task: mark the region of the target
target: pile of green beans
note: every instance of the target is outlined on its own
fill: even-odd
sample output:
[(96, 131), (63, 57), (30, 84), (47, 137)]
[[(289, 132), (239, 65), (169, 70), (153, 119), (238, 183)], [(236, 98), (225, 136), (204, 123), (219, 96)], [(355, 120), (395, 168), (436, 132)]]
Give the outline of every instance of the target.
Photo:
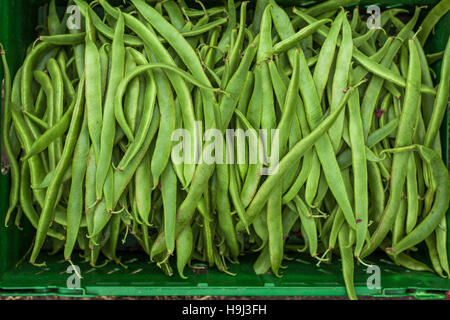
[[(333, 0), (303, 8), (282, 8), (273, 0), (259, 0), (253, 3), (226, 0), (224, 5), (205, 8), (201, 2), (159, 1), (130, 0), (116, 8), (106, 1), (71, 0), (82, 16), (80, 29), (68, 30), (69, 12), (60, 17), (52, 0), (42, 34), (29, 48), (22, 66), (11, 80), (6, 59), (8, 48), (0, 48), (4, 66), (4, 108), (2, 127), (3, 147), (10, 161), (4, 169), (11, 172), (10, 204), (5, 223), (9, 224), (15, 211), (15, 225), (20, 228), (22, 213), (36, 230), (28, 262), (40, 266), (37, 259), (46, 241), (70, 263), (75, 249), (94, 267), (102, 267), (101, 259), (122, 265), (118, 244), (132, 234), (147, 255), (168, 275), (172, 275), (172, 255), (182, 279), (186, 265), (201, 262), (230, 274), (229, 264), (239, 263), (240, 256), (258, 253), (253, 266), (257, 274), (271, 273), (280, 278), (283, 260), (302, 254), (316, 258), (318, 263), (331, 263), (334, 255), (340, 256), (348, 297), (356, 299), (353, 278), (354, 262), (368, 265), (364, 260), (378, 248), (399, 265), (412, 270), (433, 272), (443, 277), (449, 277), (446, 215), (449, 204), (449, 176), (443, 161), (439, 131), (448, 104), (450, 73), (450, 41), (443, 52), (424, 54), (423, 46), (433, 27), (450, 8), (445, 0), (419, 24), (420, 8), (408, 10), (398, 8), (382, 9), (379, 28), (370, 29), (358, 7), (343, 8), (358, 1)], [(218, 129), (223, 136), (214, 138), (225, 141), (226, 129), (278, 130), (279, 162), (275, 173), (262, 175), (266, 165), (261, 160), (251, 164), (249, 150), (243, 162), (181, 163), (172, 160), (172, 133), (180, 128), (195, 136), (200, 122), (201, 130)], [(433, 268), (414, 258), (414, 252), (424, 241)], [(185, 153), (206, 152), (212, 141), (194, 142)], [(429, 66), (440, 61), (440, 82)], [(263, 147), (275, 153), (270, 137)]]

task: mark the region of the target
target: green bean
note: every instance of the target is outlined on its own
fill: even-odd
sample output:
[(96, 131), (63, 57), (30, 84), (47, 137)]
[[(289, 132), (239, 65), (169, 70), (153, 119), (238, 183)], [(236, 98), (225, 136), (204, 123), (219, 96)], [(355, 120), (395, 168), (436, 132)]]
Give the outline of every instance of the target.
[[(142, 106), (144, 103), (145, 94), (143, 95), (142, 93), (145, 89), (145, 79), (142, 75), (134, 78), (129, 84), (125, 96), (124, 105), (124, 109), (125, 117), (128, 123), (133, 134), (136, 134), (137, 119), (139, 118), (139, 110), (143, 109)], [(142, 59), (144, 59), (144, 63), (148, 62), (146, 58), (138, 51), (130, 47), (126, 48), (125, 69), (125, 75), (127, 75), (134, 71), (137, 65), (137, 61), (133, 55), (132, 51), (136, 51), (136, 54), (139, 54)], [(148, 72), (149, 77), (152, 72)]]
[(247, 232), (250, 233), (248, 229), (248, 225), (245, 216), (245, 209), (244, 204), (243, 204), (239, 195), (239, 191), (241, 188), (237, 186), (237, 181), (238, 179), (235, 171), (233, 167), (233, 165), (229, 165), (228, 172), (229, 170), (229, 193), (231, 197), (234, 206), (238, 214), (240, 221), (242, 221), (246, 227)]
[(56, 168), (56, 173), (46, 193), (41, 215), (38, 224), (36, 238), (30, 259), (30, 263), (34, 264), (45, 240), (46, 235), (48, 231), (52, 213), (60, 186), (61, 180), (70, 161), (77, 139), (81, 125), (84, 108), (84, 88), (85, 82), (82, 78), (78, 87), (77, 100), (68, 134), (66, 140), (61, 159)]
[(321, 173), (320, 162), (317, 155), (317, 152), (313, 152), (311, 160), (311, 166), (310, 168), (308, 177), (306, 181), (305, 188), (305, 200), (308, 205), (308, 206), (312, 207), (314, 198), (315, 198), (319, 182)]
[(129, 126), (126, 121), (124, 114), (123, 115), (122, 100), (123, 96), (128, 85), (133, 79), (143, 73), (145, 73), (152, 69), (162, 69), (170, 71), (180, 76), (199, 87), (208, 91), (217, 91), (217, 89), (205, 86), (202, 84), (188, 73), (182, 70), (172, 66), (161, 63), (150, 63), (152, 64), (143, 65), (138, 67), (131, 73), (121, 80), (118, 86), (117, 90), (115, 94), (115, 111), (116, 119), (119, 123), (124, 131), (126, 135), (131, 142), (135, 139)]
[(438, 61), (442, 59), (443, 56), (445, 51), (443, 50), (435, 53), (425, 54), (426, 60), (428, 65), (431, 65)]
[(5, 220), (5, 226), (7, 226), (8, 220), (13, 210), (15, 210), (19, 200), (20, 172), (19, 165), (14, 155), (11, 143), (10, 143), (8, 131), (11, 123), (11, 108), (14, 107), (11, 103), (11, 77), (4, 49), (2, 44), (0, 44), (0, 53), (2, 61), (4, 74), (4, 105), (3, 110), (2, 133), (2, 143), (7, 155), (11, 172), (11, 180), (9, 200), (9, 206)]
[(436, 244), (439, 260), (442, 268), (447, 274), (447, 276), (450, 276), (450, 270), (448, 261), (447, 246), (447, 219), (445, 215), (441, 218), (441, 220), (435, 232), (436, 236)]
[(150, 151), (148, 151), (137, 168), (135, 174), (135, 199), (137, 210), (138, 215), (145, 226), (150, 226), (149, 220), (151, 211), (151, 195), (152, 191), (151, 166), (151, 155)]
[(310, 36), (316, 32), (318, 28), (327, 23), (332, 21), (329, 19), (323, 19), (315, 22), (302, 29), (293, 35), (279, 42), (273, 46), (272, 54), (276, 55), (293, 48), (302, 40)]
[[(277, 33), (280, 37), (282, 41), (284, 41), (291, 37), (295, 36), (295, 31), (290, 19), (285, 10), (280, 7), (274, 0), (269, 1), (272, 7), (272, 11), (271, 9), (273, 23)], [(294, 63), (294, 59), (293, 55), (294, 55), (293, 49), (287, 51), (287, 53), (291, 67)], [(276, 43), (275, 47), (278, 45)]]
[[(380, 93), (382, 84), (384, 80), (380, 77), (374, 77), (370, 82), (366, 91), (366, 93), (362, 102), (362, 113), (365, 136), (367, 137), (372, 119), (376, 102)], [(420, 8), (416, 8), (414, 15), (412, 18), (399, 33), (396, 38), (397, 41), (392, 42), (391, 46), (390, 46), (388, 51), (382, 60), (380, 65), (387, 67), (392, 63), (393, 59), (400, 47), (403, 41), (400, 39), (404, 39), (409, 33), (417, 21), (420, 12)], [(406, 83), (409, 83), (408, 78)], [(358, 52), (355, 49), (354, 52)]]
[(428, 165), (430, 169), (432, 177), (435, 182), (437, 187), (434, 201), (432, 209), (428, 214), (411, 232), (398, 242), (393, 245), (390, 251), (396, 254), (398, 254), (422, 241), (432, 233), (439, 224), (449, 205), (449, 197), (448, 190), (450, 181), (448, 178), (448, 173), (444, 165), (437, 154), (432, 150), (423, 146), (417, 146), (418, 151), (423, 159)]
[[(49, 127), (53, 127), (55, 124), (54, 96), (54, 89), (50, 77), (45, 73), (41, 71), (36, 70), (34, 73), (34, 77), (36, 81), (40, 84), (44, 91), (47, 97), (47, 122)], [(54, 169), (56, 165), (57, 159), (55, 145), (52, 139), (49, 149), (48, 153), (49, 159), (50, 169)], [(33, 144), (34, 145), (38, 141), (44, 141), (44, 137), (43, 139), (38, 138)], [(30, 150), (34, 151), (33, 149)]]
[(342, 262), (343, 275), (346, 288), (347, 294), (351, 300), (356, 300), (357, 298), (354, 286), (353, 275), (354, 277), (354, 263), (351, 249), (352, 243), (348, 240), (349, 234), (352, 230), (347, 223), (344, 223), (341, 228), (339, 232), (339, 246)]
[(207, 15), (212, 16), (223, 13), (225, 11), (223, 7), (213, 7), (211, 8), (207, 8), (206, 11), (202, 10), (199, 10), (191, 8), (185, 8), (184, 11), (188, 17), (189, 16), (190, 18), (194, 18), (202, 16), (206, 14)]
[(25, 60), (22, 71), (21, 84), (21, 105), (24, 110), (33, 110), (33, 100), (31, 91), (33, 78), (33, 69), (38, 62), (40, 58), (55, 48), (55, 46), (51, 44), (45, 43), (40, 43), (35, 47)]
[[(287, 237), (293, 226), (295, 222), (299, 219), (299, 215), (296, 211), (292, 210), (287, 206), (283, 211), (283, 218), (282, 222), (283, 226), (283, 240)], [(265, 274), (270, 267), (270, 261), (269, 250), (268, 246), (265, 246), (255, 262), (253, 268), (256, 274)]]
[[(261, 68), (262, 86), (262, 98), (261, 129), (265, 130), (265, 134), (276, 126), (276, 118), (273, 97), (273, 88), (270, 76), (269, 68), (266, 59), (268, 59), (272, 50), (272, 43), (271, 34), (272, 28), (271, 7), (270, 5), (266, 7), (263, 15), (260, 28), (261, 28), (259, 45), (257, 55), (257, 64), (260, 63), (256, 68)], [(269, 138), (265, 144), (266, 150), (271, 150), (271, 138)]]
[(72, 102), (74, 100), (76, 93), (67, 73), (67, 56), (65, 52), (66, 51), (61, 51), (58, 55), (57, 59), (58, 65), (60, 69), (64, 84), (64, 94), (66, 94), (68, 98), (68, 100)]
[[(366, 144), (367, 147), (371, 148), (390, 135), (397, 129), (399, 121), (398, 119), (394, 119), (382, 127), (372, 132), (368, 137)], [(337, 158), (339, 166), (344, 169), (351, 165), (351, 149), (345, 149)]]
[(450, 5), (446, 0), (441, 0), (440, 2), (433, 6), (421, 23), (421, 31), (418, 35), (418, 39), (420, 40), (420, 45), (424, 46), (430, 34), (434, 27), (440, 20), (450, 9)]
[(267, 6), (269, 2), (269, 0), (257, 0), (256, 3), (256, 7), (254, 13), (252, 26), (252, 30), (255, 34), (259, 33), (260, 29), (260, 27), (264, 11)]
[(237, 38), (234, 45), (233, 46), (229, 51), (229, 70), (233, 73), (236, 69), (238, 65), (238, 61), (240, 52), (242, 48), (244, 40), (246, 19), (247, 7), (248, 2), (244, 1), (241, 5), (240, 12), (240, 19), (239, 30)]
[[(346, 19), (343, 19), (342, 26), (342, 39), (336, 60), (336, 66), (338, 66), (335, 71), (332, 82), (332, 94), (330, 106), (330, 110), (334, 110), (338, 105), (342, 97), (344, 91), (348, 84), (348, 80), (350, 69), (353, 45), (354, 45), (351, 36), (351, 29), (350, 25)], [(330, 139), (335, 151), (338, 150), (342, 135), (344, 120), (344, 113), (337, 120), (330, 130)], [(349, 114), (353, 113), (349, 110)]]
[[(219, 106), (219, 110), (221, 114), (222, 120), (222, 128), (225, 128), (231, 120), (234, 110), (238, 103), (241, 96), (241, 91), (243, 86), (244, 86), (247, 74), (248, 73), (252, 62), (256, 54), (256, 49), (259, 39), (258, 37), (253, 43), (249, 44), (245, 51), (244, 56), (236, 71), (231, 78), (226, 88), (226, 92), (228, 92), (229, 96), (224, 96), (220, 102)], [(252, 125), (256, 128), (255, 124), (253, 122)]]
[[(269, 250), (272, 270), (275, 275), (279, 276), (278, 271), (281, 265), (283, 257), (283, 248), (284, 240), (282, 236), (282, 199), (283, 187), (281, 183), (275, 189), (273, 193), (269, 198), (267, 202), (267, 222), (269, 233)], [(299, 69), (299, 50), (296, 50), (295, 55), (295, 62), (293, 66), (294, 69), (292, 77), (287, 90), (286, 97), (283, 109), (283, 113), (277, 128), (279, 131), (278, 153), (280, 156), (284, 156), (286, 152), (286, 145), (288, 141), (293, 117), (295, 114), (296, 108), (295, 110), (298, 95)], [(271, 155), (278, 151), (275, 150), (271, 150)]]
[(305, 229), (306, 235), (308, 239), (308, 244), (311, 257), (317, 257), (317, 249), (318, 245), (317, 234), (317, 228), (314, 217), (312, 215), (309, 208), (305, 204), (298, 195), (294, 199), (295, 205), (297, 209), (302, 225)]
[(97, 200), (101, 200), (102, 196), (103, 188), (110, 166), (108, 165), (111, 161), (115, 135), (115, 96), (122, 78), (123, 78), (125, 71), (125, 65), (124, 61), (125, 57), (125, 50), (123, 37), (125, 28), (123, 16), (119, 12), (119, 18), (116, 24), (114, 39), (111, 46), (111, 67), (106, 96), (104, 100), (103, 116), (100, 137), (100, 145), (97, 162), (104, 165), (97, 165), (96, 180), (96, 194)]
[[(248, 105), (253, 91), (254, 81), (254, 77), (252, 71), (247, 71), (247, 74), (242, 94), (239, 99), (237, 107), (235, 110), (240, 112), (244, 115), (246, 111)], [(244, 180), (247, 172), (248, 165), (246, 160), (248, 156), (247, 151), (240, 149), (242, 152), (238, 151), (237, 156), (237, 163), (240, 176), (242, 180)], [(236, 124), (236, 130), (241, 128), (238, 121)], [(249, 121), (246, 118), (244, 119)]]
[[(11, 104), (11, 114), (14, 125), (22, 145), (26, 152), (30, 150), (32, 143), (32, 137), (23, 117), (18, 108), (12, 101)], [(30, 172), (32, 185), (36, 185), (42, 180), (44, 175), (43, 164), (41, 158), (34, 156), (29, 159), (28, 161), (30, 168)], [(33, 194), (35, 195), (36, 199), (41, 206), (44, 202), (45, 190), (33, 190)]]
[(26, 153), (22, 160), (24, 161), (29, 159), (33, 157), (39, 153), (43, 151), (48, 147), (58, 138), (62, 137), (69, 127), (73, 112), (76, 105), (76, 101), (74, 99), (64, 114), (59, 121), (55, 123), (52, 127), (48, 128), (38, 139), (33, 142), (30, 148)]
[[(351, 87), (344, 96), (338, 109), (332, 113), (307, 136), (301, 140), (283, 157), (279, 163), (277, 171), (266, 179), (259, 189), (246, 212), (247, 220), (250, 225), (257, 214), (258, 215), (265, 204), (270, 193), (274, 186), (275, 186), (280, 182), (284, 175), (292, 166), (296, 160), (301, 158), (305, 152), (309, 149), (322, 137), (324, 133), (335, 120), (340, 112), (344, 108), (349, 96), (349, 93), (355, 89)], [(238, 223), (237, 230), (241, 229)]]
[[(374, 74), (401, 87), (405, 88), (407, 83), (405, 79), (399, 75), (393, 72), (381, 64), (376, 64), (365, 56), (355, 48), (354, 51), (353, 57), (366, 68)], [(436, 94), (436, 91), (432, 88), (424, 84), (422, 84), (420, 88), (420, 92), (430, 94)]]
[(441, 80), (437, 87), (437, 93), (434, 102), (433, 109), (426, 133), (424, 141), (424, 145), (430, 147), (432, 144), (437, 134), (445, 112), (447, 108), (449, 93), (450, 83), (449, 79), (450, 71), (450, 40), (447, 42), (441, 67)]
[(380, 171), (377, 164), (373, 162), (367, 162), (368, 176), (368, 181), (370, 193), (370, 200), (369, 218), (377, 225), (382, 214), (384, 209), (385, 199), (385, 194)]
[[(224, 234), (226, 242), (231, 251), (232, 257), (236, 260), (239, 253), (239, 249), (237, 241), (236, 234), (232, 217), (231, 212), (230, 204), (228, 196), (228, 191), (230, 187), (230, 168), (225, 165), (218, 165), (215, 175), (217, 184), (216, 198), (212, 200), (217, 203), (217, 209), (219, 228)], [(231, 193), (232, 199), (233, 199), (235, 193)]]
[(182, 28), (185, 23), (183, 15), (181, 10), (178, 6), (174, 1), (168, 0), (170, 1), (164, 1), (162, 4), (165, 10), (168, 14), (170, 21), (175, 28), (179, 30)]
[(324, 12), (333, 11), (338, 9), (342, 6), (343, 7), (355, 3), (355, 1), (349, 0), (334, 0), (332, 1), (324, 1), (322, 2), (305, 9), (306, 13), (312, 16), (315, 16)]
[(360, 111), (359, 93), (355, 90), (350, 97), (348, 104), (349, 126), (349, 130), (352, 154), (352, 165), (354, 177), (354, 183), (355, 215), (357, 223), (356, 228), (356, 243), (354, 255), (358, 259), (365, 243), (368, 225), (368, 180), (366, 156), (366, 147), (364, 142), (364, 138), (363, 126)]
[(334, 54), (336, 49), (338, 35), (341, 29), (342, 23), (344, 16), (344, 9), (338, 15), (332, 24), (330, 30), (326, 39), (320, 51), (319, 55), (318, 60), (315, 67), (313, 77), (319, 101), (321, 101), (323, 94), (325, 86), (327, 82), (330, 71), (331, 65), (334, 58)]
[(417, 182), (417, 171), (415, 158), (412, 153), (409, 158), (407, 172), (406, 180), (407, 184), (407, 207), (406, 228), (405, 230), (406, 234), (410, 233), (416, 225), (418, 217), (419, 211), (419, 198)]
[(166, 237), (165, 238), (167, 249), (170, 255), (174, 251), (175, 247), (175, 234), (176, 212), (176, 202), (172, 201), (177, 198), (177, 181), (175, 173), (172, 166), (170, 162), (169, 162), (161, 177), (161, 189), (164, 207), (164, 228)]
[[(186, 266), (193, 260), (231, 275), (227, 262), (238, 263), (242, 254), (260, 251), (253, 267), (257, 274), (271, 273), (280, 278), (287, 252), (306, 252), (320, 262), (330, 261), (338, 240), (344, 280), (349, 297), (355, 299), (353, 258), (367, 266), (362, 260), (379, 247), (398, 265), (414, 270), (434, 271), (405, 252), (416, 251), (424, 240), (435, 273), (448, 277), (445, 210), (448, 206), (448, 177), (443, 170), (441, 143), (438, 133), (448, 92), (448, 64), (446, 51), (427, 58), (414, 29), (421, 11), (417, 8), (406, 24), (396, 17), (406, 9), (383, 10), (380, 28), (371, 30), (360, 17), (359, 8), (354, 9), (351, 22), (346, 17), (347, 0), (332, 0), (290, 12), (272, 0), (259, 0), (249, 13), (248, 4), (228, 0), (221, 8), (191, 10), (183, 0), (149, 3), (142, 0), (132, 0), (129, 5), (114, 7), (106, 0), (87, 1), (75, 0), (85, 20), (80, 30), (66, 30), (67, 12), (60, 22), (52, 3), (51, 34), (47, 32), (28, 48), (27, 58), (8, 89), (12, 122), (2, 129), (10, 145), (10, 158), (19, 159), (19, 204), (15, 222), (20, 230), (22, 211), (38, 234), (30, 261), (35, 265), (46, 237), (50, 237), (51, 255), (64, 248), (64, 258), (70, 261), (77, 241), (82, 252), (82, 259), (94, 267), (102, 267), (102, 256), (123, 266), (118, 255), (117, 239), (124, 230), (123, 244), (130, 235), (166, 275), (172, 275), (170, 256), (176, 254), (177, 271), (183, 279)], [(438, 86), (429, 62), (444, 57)], [(276, 129), (267, 142), (265, 133), (253, 134), (257, 129)], [(103, 20), (92, 9), (99, 4), (105, 12)], [(55, 145), (59, 139), (63, 158)], [(387, 36), (394, 30), (400, 30), (397, 36)]]
[[(37, 229), (38, 226), (39, 216), (35, 209), (33, 205), (31, 190), (28, 186), (30, 185), (30, 168), (28, 162), (24, 162), (20, 169), (20, 178), (22, 183), (20, 184), (19, 193), (20, 205), (25, 215), (28, 219), (33, 227)], [(47, 235), (60, 240), (64, 240), (65, 238), (63, 234), (58, 232), (51, 228), (49, 228)]]
[[(315, 148), (331, 190), (343, 211), (344, 215), (352, 228), (356, 226), (353, 212), (347, 196), (343, 189), (342, 177), (336, 160), (329, 136), (325, 135), (318, 140), (315, 146)], [(306, 59), (301, 51), (300, 58), (300, 68), (307, 71), (300, 74), (300, 89), (304, 102), (308, 123), (312, 129), (315, 129), (323, 117), (320, 105), (320, 100), (311, 75), (306, 66)], [(342, 101), (346, 95), (340, 100)]]
[(56, 9), (55, 0), (51, 0), (49, 6), (49, 12), (47, 20), (48, 28), (50, 35), (55, 35), (60, 33), (64, 31), (65, 30), (61, 30), (61, 23), (58, 16)]
[(71, 256), (77, 237), (82, 217), (83, 207), (82, 205), (83, 201), (83, 183), (87, 167), (90, 143), (89, 140), (89, 135), (87, 127), (87, 120), (85, 114), (81, 131), (74, 152), (72, 163), (72, 178), (69, 197), (67, 208), (67, 229), (66, 238), (67, 238), (64, 250), (64, 256), (66, 260), (70, 260)]
[[(435, 273), (441, 277), (445, 278), (444, 271), (441, 266), (436, 244), (436, 238), (434, 233), (431, 233), (425, 240), (430, 260)], [(391, 252), (392, 251), (388, 248), (385, 249), (389, 252)]]
[[(64, 93), (62, 75), (61, 71), (55, 59), (51, 58), (47, 64), (48, 71), (51, 78), (52, 85), (53, 91), (53, 118), (49, 125), (52, 126), (61, 119), (63, 113)], [(53, 142), (55, 153), (55, 161), (58, 163), (62, 148), (62, 142), (60, 138), (58, 138)]]
[(375, 32), (381, 29), (374, 28), (372, 28), (362, 35), (358, 37), (355, 37), (353, 40), (354, 45), (358, 48), (359, 47), (365, 43), (370, 39), (374, 37)]
[[(403, 147), (411, 144), (414, 125), (416, 123), (418, 102), (420, 94), (419, 89), (421, 82), (421, 77), (418, 53), (415, 44), (413, 40), (408, 40), (408, 45), (410, 54), (409, 61), (408, 77), (407, 79), (408, 85), (405, 92), (404, 103), (395, 142), (395, 147)], [(386, 235), (393, 224), (395, 215), (397, 211), (400, 199), (402, 195), (402, 187), (405, 181), (408, 161), (408, 153), (396, 153), (393, 158), (392, 165), (392, 175), (390, 181), (390, 185), (391, 191), (387, 205), (382, 216), (379, 224), (374, 232), (368, 245), (363, 251), (362, 256), (366, 256), (374, 250), (379, 245)]]
[(222, 18), (215, 20), (206, 24), (202, 25), (192, 29), (192, 30), (180, 33), (185, 37), (193, 37), (204, 34), (211, 30), (228, 22), (228, 18)]
[(114, 178), (114, 174), (113, 170), (111, 166), (110, 165), (108, 171), (103, 188), (103, 197), (105, 201), (105, 205), (107, 213), (112, 213), (114, 209), (115, 206), (113, 202), (114, 190), (114, 186), (113, 182)]
[(86, 14), (86, 24), (85, 53), (85, 67), (84, 71), (86, 84), (86, 109), (88, 120), (89, 133), (95, 153), (96, 159), (99, 159), (102, 127), (103, 112), (102, 107), (102, 96), (98, 93), (102, 92), (101, 87), (101, 78), (100, 59), (99, 52), (95, 43), (91, 36), (93, 26), (91, 24), (91, 18), (89, 13)]
[(397, 243), (404, 237), (405, 233), (405, 225), (407, 205), (406, 199), (402, 198), (400, 202), (397, 214), (394, 223), (392, 231), (392, 244), (394, 245)]
[[(46, 111), (47, 105), (45, 93), (42, 87), (39, 90), (39, 91), (38, 95), (36, 99), (34, 113), (36, 117), (42, 118), (44, 115)], [(20, 101), (20, 96), (19, 99)]]
[(40, 35), (39, 40), (49, 44), (61, 46), (66, 45), (70, 45), (70, 46), (84, 43), (85, 39), (85, 35), (84, 31), (79, 33), (68, 34), (64, 34), (45, 36), (41, 36)]
[(176, 244), (177, 250), (176, 249), (177, 261), (177, 267), (179, 274), (181, 278), (185, 279), (187, 278), (184, 274), (183, 270), (190, 258), (193, 247), (193, 237), (192, 230), (190, 226), (186, 226), (181, 232), (179, 236), (176, 240)]
[(156, 95), (160, 112), (160, 123), (157, 140), (156, 139), (155, 150), (151, 162), (151, 167), (153, 183), (153, 188), (155, 188), (169, 161), (170, 157), (170, 153), (172, 146), (172, 142), (171, 135), (175, 128), (175, 103), (168, 79), (163, 73), (156, 73), (155, 76), (157, 91), (151, 92)]
[[(73, 0), (80, 9), (81, 13), (86, 17), (86, 10), (89, 15), (93, 25), (98, 31), (109, 39), (113, 40), (114, 36), (114, 30), (109, 27), (105, 24), (103, 22), (94, 12), (85, 1), (81, 0)], [(143, 46), (143, 41), (136, 36), (125, 34), (124, 39), (125, 44), (130, 46), (139, 47)], [(103, 1), (98, 2), (103, 6)]]
[(36, 116), (31, 113), (27, 111), (23, 111), (24, 115), (28, 116), (26, 117), (28, 118), (40, 127), (45, 130), (49, 129), (48, 128), (48, 124), (46, 121), (42, 120)]
[(116, 171), (114, 175), (114, 202), (116, 205), (131, 179), (137, 168), (146, 154), (148, 150), (159, 125), (160, 116), (158, 108), (155, 108), (150, 129), (148, 133), (145, 141), (138, 153), (129, 164), (123, 171)]

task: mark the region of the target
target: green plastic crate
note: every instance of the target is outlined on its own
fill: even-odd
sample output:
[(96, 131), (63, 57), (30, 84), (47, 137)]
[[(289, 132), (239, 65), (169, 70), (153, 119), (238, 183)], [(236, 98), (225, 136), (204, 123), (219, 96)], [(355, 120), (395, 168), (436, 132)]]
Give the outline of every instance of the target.
[[(68, 265), (61, 255), (53, 256), (41, 254), (40, 259), (47, 261), (47, 268), (37, 268), (25, 262), (18, 269), (15, 265), (29, 248), (33, 231), (29, 223), (23, 219), (25, 229), (21, 232), (13, 226), (5, 228), (3, 223), (8, 204), (9, 176), (0, 176), (0, 295), (50, 295), (73, 296), (122, 295), (247, 295), (272, 296), (276, 295), (317, 296), (346, 296), (339, 259), (335, 259), (333, 264), (323, 264), (318, 268), (314, 261), (302, 255), (293, 261), (284, 263), (289, 267), (283, 271), (283, 278), (277, 278), (271, 274), (255, 275), (252, 266), (255, 257), (243, 257), (239, 265), (230, 265), (230, 271), (238, 274), (234, 277), (224, 274), (215, 269), (187, 269), (188, 280), (181, 279), (176, 273), (171, 277), (167, 277), (153, 264), (149, 264), (146, 256), (138, 252), (121, 252), (122, 259), (130, 268), (124, 269), (112, 263), (101, 269), (94, 269), (85, 263), (79, 263), (82, 275), (80, 289), (67, 289), (67, 279), (72, 275), (66, 272)], [(355, 265), (355, 283), (357, 295), (364, 296), (394, 297), (403, 296), (414, 296), (418, 298), (443, 299), (450, 293), (450, 279), (443, 279), (431, 273), (413, 272), (396, 266), (383, 255), (373, 255), (367, 262), (377, 264), (381, 269), (380, 287), (371, 289), (367, 285), (367, 280), (371, 275), (363, 265)], [(13, 75), (24, 59), (26, 47), (37, 37), (38, 9), (47, 1), (41, 0), (0, 0), (0, 40), (5, 46), (11, 71)], [(450, 14), (447, 14), (435, 28), (435, 33), (431, 35), (426, 47), (426, 52), (435, 52), (443, 50), (450, 33)], [(385, 7), (412, 7), (416, 5), (434, 5), (438, 0), (381, 0), (379, 1), (362, 1), (361, 6), (378, 5)], [(441, 131), (442, 144), (446, 163), (448, 144), (448, 119), (446, 115)], [(314, 2), (282, 0), (278, 2), (285, 5), (306, 5)], [(59, 5), (64, 5), (65, 1), (57, 1)], [(438, 63), (434, 70), (439, 73)], [(79, 262), (75, 257), (75, 265)]]

